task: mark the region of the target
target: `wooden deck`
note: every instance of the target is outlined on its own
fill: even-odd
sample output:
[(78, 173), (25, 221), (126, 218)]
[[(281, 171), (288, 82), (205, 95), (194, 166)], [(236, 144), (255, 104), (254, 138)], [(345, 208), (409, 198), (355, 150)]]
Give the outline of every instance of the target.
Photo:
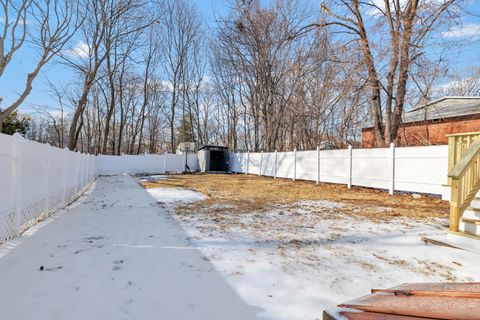
[(378, 319), (395, 320), (430, 319), (459, 320), (476, 320), (480, 319), (480, 283), (422, 283), (420, 284), (404, 284), (387, 290), (379, 289), (373, 289), (371, 294), (352, 301), (341, 304), (336, 308), (325, 311), (323, 320), (337, 320), (341, 319), (358, 320), (374, 320)]

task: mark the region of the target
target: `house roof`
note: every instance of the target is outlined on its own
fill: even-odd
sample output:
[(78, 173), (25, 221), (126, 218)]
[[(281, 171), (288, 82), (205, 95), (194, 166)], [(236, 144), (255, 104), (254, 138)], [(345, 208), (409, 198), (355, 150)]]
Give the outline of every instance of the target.
[(434, 120), (448, 118), (462, 116), (476, 114), (480, 114), (480, 97), (445, 97), (440, 99), (406, 112), (402, 117), (403, 123), (417, 122), (422, 121)]
[[(402, 123), (408, 123), (435, 120), (469, 115), (480, 114), (480, 97), (456, 96), (447, 96), (416, 108), (404, 113), (402, 117)], [(368, 123), (365, 128), (372, 127), (372, 123)]]

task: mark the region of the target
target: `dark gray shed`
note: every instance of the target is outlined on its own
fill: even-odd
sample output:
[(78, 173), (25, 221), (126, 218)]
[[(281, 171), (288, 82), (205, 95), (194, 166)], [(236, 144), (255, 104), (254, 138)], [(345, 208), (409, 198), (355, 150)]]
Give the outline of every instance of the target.
[(201, 172), (227, 172), (229, 169), (229, 151), (228, 147), (222, 146), (207, 145), (200, 147), (197, 151), (199, 166)]

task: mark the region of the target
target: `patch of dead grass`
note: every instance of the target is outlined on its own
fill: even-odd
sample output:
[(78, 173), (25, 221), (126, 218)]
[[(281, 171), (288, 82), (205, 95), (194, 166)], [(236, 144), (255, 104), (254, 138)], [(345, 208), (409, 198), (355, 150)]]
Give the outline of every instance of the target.
[(348, 189), (345, 185), (322, 183), (317, 185), (313, 182), (300, 180), (294, 181), (286, 179), (275, 179), (268, 177), (260, 177), (252, 175), (230, 174), (194, 174), (190, 175), (173, 175), (164, 180), (141, 182), (145, 188), (184, 188), (201, 192), (208, 196), (206, 200), (177, 208), (177, 213), (209, 207), (211, 210), (213, 205), (230, 206), (234, 207), (237, 213), (256, 211), (263, 212), (276, 205), (289, 204), (304, 200), (328, 200), (355, 205), (355, 210), (349, 210), (348, 214), (367, 217), (373, 219), (387, 219), (399, 217), (406, 217), (415, 219), (444, 218), (448, 217), (449, 207), (448, 202), (432, 197), (426, 196), (416, 199), (407, 194), (400, 194), (391, 196), (385, 191), (359, 187)]

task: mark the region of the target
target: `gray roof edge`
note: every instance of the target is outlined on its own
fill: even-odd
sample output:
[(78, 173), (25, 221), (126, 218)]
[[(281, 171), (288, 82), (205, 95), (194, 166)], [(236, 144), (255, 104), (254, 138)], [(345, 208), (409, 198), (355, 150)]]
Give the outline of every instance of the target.
[(477, 99), (480, 100), (480, 96), (447, 96), (443, 97), (428, 103), (415, 108), (408, 111), (407, 113), (419, 110), (440, 102), (449, 99), (456, 99), (473, 100)]

